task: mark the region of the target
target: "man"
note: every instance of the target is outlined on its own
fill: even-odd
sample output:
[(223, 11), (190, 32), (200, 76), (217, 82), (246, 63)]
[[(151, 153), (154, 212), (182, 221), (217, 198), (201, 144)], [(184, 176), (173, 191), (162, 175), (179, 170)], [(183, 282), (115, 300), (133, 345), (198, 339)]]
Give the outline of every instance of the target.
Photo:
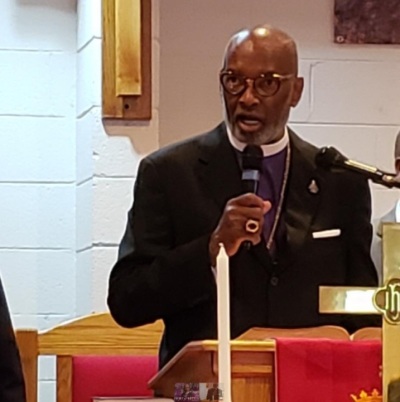
[(11, 323), (3, 287), (0, 279), (0, 402), (25, 402), (25, 388), (19, 356)]
[[(380, 218), (374, 221), (374, 235), (372, 244), (371, 249), (371, 255), (377, 270), (380, 284), (382, 282), (382, 278), (383, 274), (382, 269), (382, 224), (386, 222), (400, 223), (400, 198), (395, 204), (393, 208), (386, 214)], [(395, 142), (395, 148), (394, 152), (395, 162), (394, 164), (396, 173), (400, 178), (400, 131), (397, 135)]]
[[(296, 44), (286, 33), (269, 26), (260, 26), (250, 30), (244, 30), (233, 36), (227, 46), (220, 78), (226, 121), (208, 133), (165, 148), (145, 158), (140, 165), (135, 187), (133, 208), (129, 213), (127, 228), (119, 249), (119, 258), (110, 275), (108, 302), (111, 313), (119, 324), (129, 327), (145, 324), (160, 318), (164, 319), (165, 329), (160, 350), (161, 367), (189, 341), (217, 338), (215, 266), (219, 246), (222, 242), (230, 258), (231, 300), (231, 332), (233, 339), (251, 327), (301, 327), (328, 324), (344, 325), (351, 331), (368, 322), (365, 318), (352, 318), (346, 322), (343, 317), (318, 314), (318, 290), (320, 285), (353, 285), (376, 286), (376, 273), (369, 254), (372, 233), (370, 222), (370, 193), (366, 181), (351, 172), (332, 173), (317, 168), (314, 161), (317, 149), (299, 138), (286, 126), (291, 108), (299, 102), (303, 88), (303, 79), (299, 77)], [(246, 144), (261, 145), (264, 154), (259, 194), (243, 193), (241, 186), (241, 152)], [(249, 249), (241, 245), (246, 241), (254, 245)]]
[(209, 401), (217, 401), (221, 399), (222, 401), (222, 390), (218, 388), (218, 384), (216, 384), (214, 383), (212, 387), (212, 388), (209, 389), (207, 393), (207, 398), (205, 398)]

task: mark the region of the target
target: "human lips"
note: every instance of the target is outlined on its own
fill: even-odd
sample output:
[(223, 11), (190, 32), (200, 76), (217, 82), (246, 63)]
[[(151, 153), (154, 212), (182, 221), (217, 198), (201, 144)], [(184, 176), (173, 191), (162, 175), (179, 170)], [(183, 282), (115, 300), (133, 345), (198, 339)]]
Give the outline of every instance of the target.
[(235, 119), (237, 124), (242, 131), (251, 132), (259, 130), (263, 125), (263, 121), (262, 120), (259, 116), (250, 114), (238, 114)]

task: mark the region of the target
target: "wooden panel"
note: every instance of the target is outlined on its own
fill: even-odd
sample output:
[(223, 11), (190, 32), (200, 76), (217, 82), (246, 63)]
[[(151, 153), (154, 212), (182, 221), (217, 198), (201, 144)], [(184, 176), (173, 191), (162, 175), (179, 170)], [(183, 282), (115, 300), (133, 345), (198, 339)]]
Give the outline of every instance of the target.
[[(264, 376), (272, 373), (274, 365), (274, 352), (271, 353), (271, 350), (266, 350), (260, 351), (259, 347), (252, 350), (244, 351), (234, 348), (234, 352), (231, 357), (231, 369), (232, 377), (250, 377)], [(218, 353), (214, 352), (213, 355), (213, 372), (218, 376)]]
[[(103, 0), (103, 40), (102, 47), (103, 51), (102, 60), (102, 109), (103, 121), (106, 127), (108, 123), (126, 123), (130, 121), (151, 119), (151, 1), (145, 0), (140, 0), (140, 16), (141, 20), (140, 31), (140, 72), (135, 67), (134, 46), (135, 40), (128, 37), (137, 34), (133, 25), (134, 21), (129, 18), (121, 18), (121, 9), (116, 6), (126, 6), (127, 14), (134, 15), (135, 5), (127, 0)], [(140, 76), (140, 92), (134, 86)], [(132, 95), (128, 94), (137, 91), (141, 95)], [(131, 50), (125, 54), (127, 48)], [(128, 77), (131, 72), (133, 76)]]
[(72, 356), (61, 356), (57, 358), (57, 402), (72, 402)]
[(108, 313), (101, 313), (76, 319), (39, 334), (39, 353), (43, 355), (91, 355), (95, 354), (110, 355), (127, 355), (131, 354), (140, 355), (157, 355), (160, 341), (164, 327), (162, 321), (136, 328), (131, 329), (123, 328), (117, 325)]
[(198, 382), (213, 383), (218, 382), (218, 376), (213, 373), (212, 366), (212, 352), (207, 352), (197, 348), (191, 349), (190, 346), (183, 354), (180, 352), (163, 367), (157, 375), (150, 380), (149, 384), (150, 388), (154, 390), (157, 395), (161, 395), (168, 398), (174, 398), (174, 383), (190, 382), (194, 383)]
[(119, 33), (115, 36), (116, 48), (115, 56), (116, 62), (116, 96), (137, 95), (142, 95), (141, 84), (141, 4), (140, 0), (115, 0), (115, 32)]
[(37, 330), (23, 330), (21, 329), (16, 331), (16, 338), (19, 350), (25, 382), (27, 402), (37, 402), (37, 380), (38, 382), (37, 363), (38, 350), (37, 339)]
[[(275, 341), (259, 341), (255, 342), (245, 341), (231, 341), (232, 355), (232, 390), (235, 402), (240, 401), (243, 390), (248, 390), (254, 398), (243, 400), (255, 402), (269, 402), (273, 400)], [(217, 363), (218, 347), (218, 341), (196, 341), (187, 345), (171, 359), (149, 383), (150, 387), (165, 397), (174, 397), (174, 382), (206, 382), (213, 383), (218, 382), (218, 367)]]
[(232, 378), (232, 400), (235, 402), (275, 402), (274, 389), (274, 381), (272, 375), (264, 377)]
[(259, 376), (264, 376), (273, 372), (274, 358), (274, 354), (270, 352), (238, 352), (233, 354), (232, 359), (232, 365), (231, 369), (233, 378), (235, 376), (250, 376), (254, 377)]

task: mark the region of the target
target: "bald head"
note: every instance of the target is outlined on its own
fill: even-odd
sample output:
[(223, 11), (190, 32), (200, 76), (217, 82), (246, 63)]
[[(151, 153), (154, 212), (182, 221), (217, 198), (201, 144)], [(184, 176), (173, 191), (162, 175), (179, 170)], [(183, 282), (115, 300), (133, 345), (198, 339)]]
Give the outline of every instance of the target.
[(245, 29), (238, 32), (231, 37), (227, 45), (224, 55), (224, 68), (226, 68), (227, 61), (238, 48), (245, 48), (251, 51), (256, 49), (265, 51), (266, 55), (270, 55), (272, 57), (284, 57), (287, 68), (287, 73), (291, 73), (297, 75), (298, 71), (298, 63), (297, 48), (294, 40), (285, 32), (269, 25), (260, 25), (250, 29)]
[(280, 140), (284, 135), (291, 108), (295, 107), (300, 100), (304, 85), (303, 78), (298, 77), (298, 65), (296, 45), (293, 39), (285, 32), (267, 25), (262, 25), (249, 30), (243, 30), (237, 33), (230, 39), (225, 51), (223, 68), (220, 74), (221, 91), (225, 112), (225, 119), (228, 127), (233, 136), (242, 143), (259, 145), (266, 144), (271, 144)]

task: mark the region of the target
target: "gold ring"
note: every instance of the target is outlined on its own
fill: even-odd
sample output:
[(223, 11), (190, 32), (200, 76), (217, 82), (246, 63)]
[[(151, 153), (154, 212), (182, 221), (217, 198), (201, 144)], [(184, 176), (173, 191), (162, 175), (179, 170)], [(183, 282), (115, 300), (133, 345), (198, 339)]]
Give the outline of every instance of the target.
[(254, 233), (258, 232), (259, 228), (259, 222), (255, 220), (251, 219), (247, 220), (245, 227), (246, 232), (254, 234)]

